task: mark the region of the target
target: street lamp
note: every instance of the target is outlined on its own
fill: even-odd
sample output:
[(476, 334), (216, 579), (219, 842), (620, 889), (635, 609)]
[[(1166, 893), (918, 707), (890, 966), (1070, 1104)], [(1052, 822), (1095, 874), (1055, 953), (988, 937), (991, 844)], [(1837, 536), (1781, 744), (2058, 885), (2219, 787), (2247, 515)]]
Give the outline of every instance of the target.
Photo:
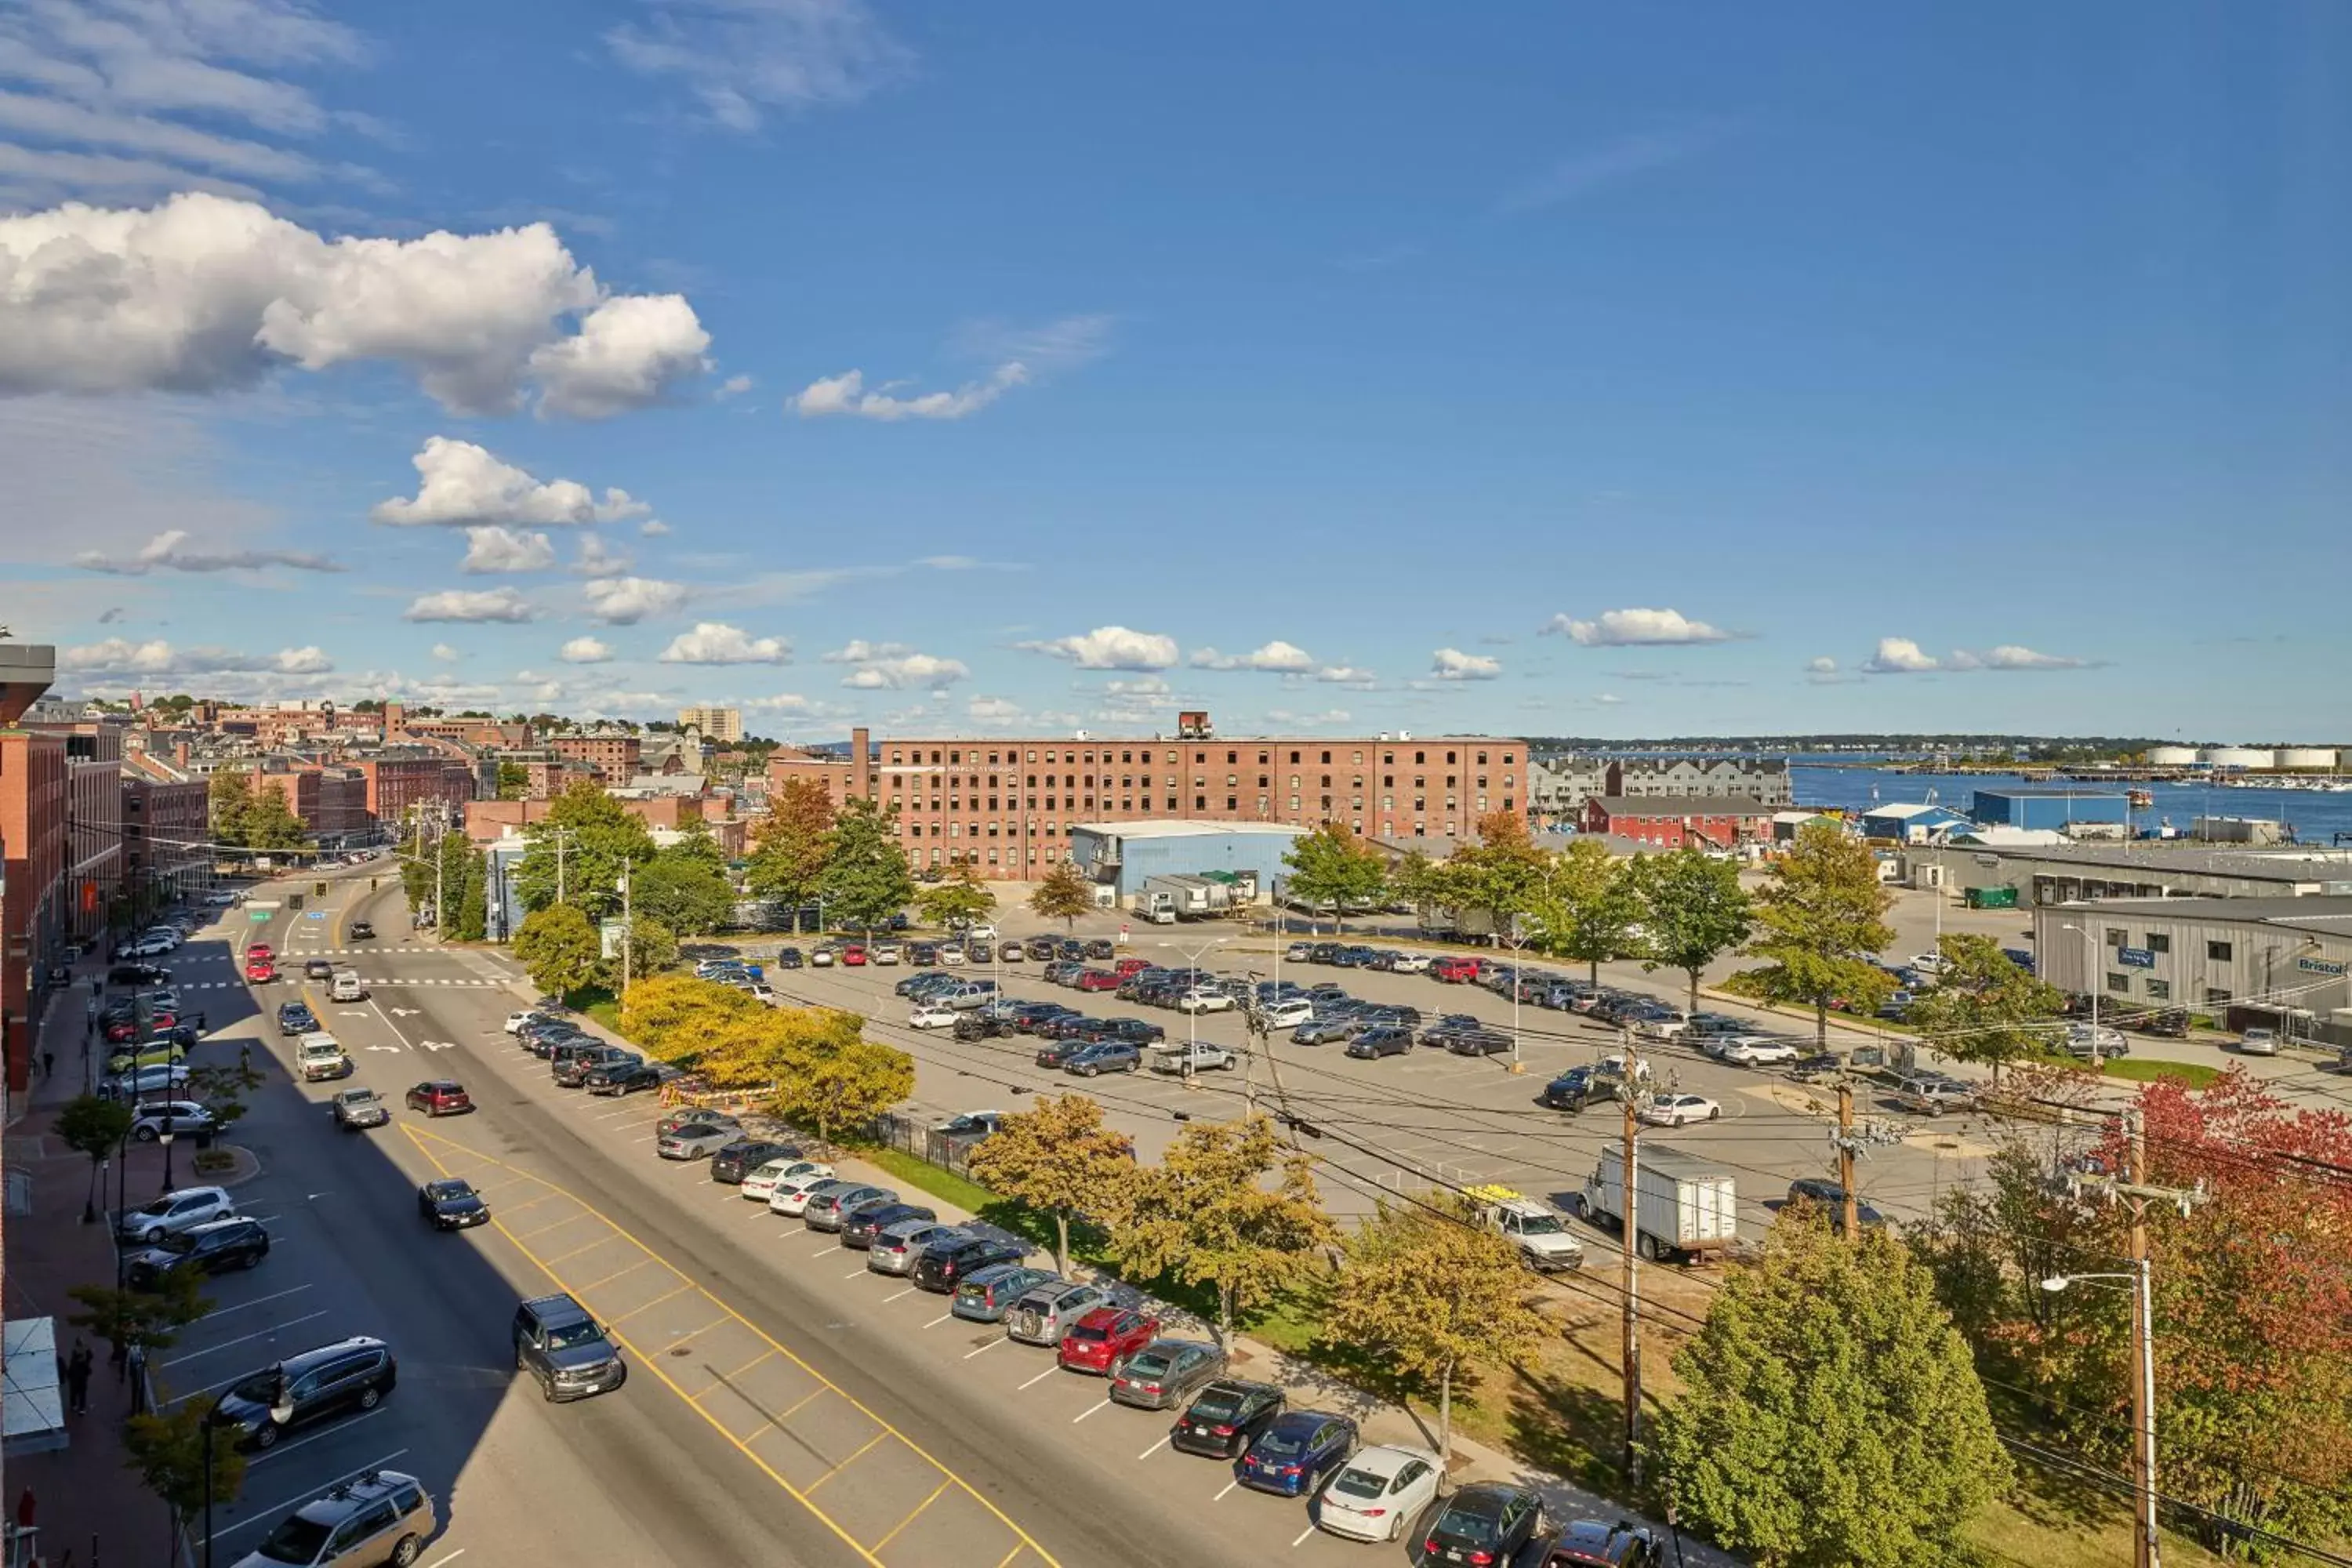
[(2090, 1035), (2091, 1046), (2090, 1065), (2094, 1072), (2101, 1071), (2101, 1042), (2099, 1035), (2099, 984), (2095, 957), (2097, 944), (2092, 928), (2068, 922), (2062, 925), (2063, 930), (2078, 931), (2084, 938), (2086, 991), (2090, 999)]
[[(1188, 1047), (1183, 1067), (1182, 1081), (1187, 1089), (1193, 1088), (1198, 1025), (1201, 1010), (1198, 1005), (1186, 1008), (1188, 1022)], [(1197, 968), (1200, 959), (1209, 952), (1224, 944), (1227, 939), (1220, 937), (1212, 940), (1199, 948), (1186, 954), (1188, 970)], [(1198, 989), (1196, 980), (1188, 989)]]
[(159, 1194), (169, 1194), (173, 1187), (173, 1172), (172, 1151), (173, 1141), (173, 1117), (167, 1109), (158, 1133), (158, 1140), (163, 1149), (164, 1159), (162, 1184)]
[(2138, 1474), (2136, 1563), (2153, 1568), (2158, 1562), (2156, 1415), (2151, 1274), (2150, 1260), (2143, 1257), (2135, 1259), (2132, 1273), (2093, 1273), (2052, 1276), (2040, 1281), (2041, 1289), (2055, 1295), (2080, 1282), (2117, 1282), (2130, 1287), (2133, 1298), (2133, 1331), (2137, 1365), (2136, 1442)]

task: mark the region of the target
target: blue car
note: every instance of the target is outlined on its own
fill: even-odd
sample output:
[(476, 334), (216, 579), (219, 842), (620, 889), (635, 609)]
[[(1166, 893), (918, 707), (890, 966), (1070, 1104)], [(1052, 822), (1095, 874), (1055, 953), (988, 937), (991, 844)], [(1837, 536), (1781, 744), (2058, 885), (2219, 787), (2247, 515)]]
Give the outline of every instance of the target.
[(1285, 1413), (1254, 1441), (1235, 1464), (1236, 1480), (1252, 1489), (1294, 1498), (1317, 1493), (1325, 1479), (1349, 1458), (1359, 1445), (1358, 1425), (1349, 1417), (1315, 1411)]

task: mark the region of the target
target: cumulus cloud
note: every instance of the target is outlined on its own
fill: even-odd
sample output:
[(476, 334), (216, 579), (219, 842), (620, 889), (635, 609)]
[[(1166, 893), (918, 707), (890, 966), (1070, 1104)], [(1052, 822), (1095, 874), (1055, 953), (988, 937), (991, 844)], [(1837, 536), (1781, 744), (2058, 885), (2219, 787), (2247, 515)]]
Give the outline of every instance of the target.
[(1377, 677), (1372, 670), (1345, 665), (1325, 667), (1317, 671), (1316, 679), (1319, 682), (1358, 688), (1370, 688), (1377, 682)]
[(1292, 674), (1315, 670), (1317, 662), (1303, 648), (1278, 639), (1267, 643), (1247, 654), (1223, 656), (1212, 647), (1196, 650), (1189, 661), (1195, 668), (1220, 670), (1244, 670)]
[(754, 384), (754, 378), (748, 374), (736, 374), (726, 379), (715, 391), (714, 397), (719, 401), (725, 401), (740, 395), (751, 390)]
[(626, 574), (635, 567), (633, 559), (611, 550), (597, 534), (583, 534), (579, 542), (577, 557), (572, 569), (577, 574), (591, 577), (603, 577)]
[(1496, 658), (1469, 654), (1451, 647), (1436, 649), (1433, 655), (1432, 672), (1438, 679), (1449, 681), (1483, 680), (1496, 679), (1502, 672), (1502, 665)]
[(1023, 716), (1023, 710), (1016, 702), (999, 697), (975, 695), (968, 700), (966, 709), (968, 717), (975, 721), (1003, 721), (1016, 720)]
[(613, 657), (613, 650), (609, 645), (592, 636), (583, 636), (567, 640), (559, 649), (558, 658), (566, 662), (575, 664), (593, 664), (609, 661)]
[(1924, 651), (1915, 640), (1902, 637), (1883, 637), (1878, 641), (1875, 653), (1859, 667), (1866, 672), (1875, 674), (1916, 673), (1933, 671), (1942, 668), (1941, 661)]
[(520, 623), (535, 619), (539, 612), (512, 586), (483, 591), (450, 590), (416, 596), (402, 617), (411, 622)]
[(789, 399), (789, 405), (805, 418), (845, 416), (883, 422), (897, 422), (909, 419), (958, 420), (988, 407), (1006, 392), (1029, 381), (1031, 373), (1018, 362), (1007, 362), (982, 379), (967, 383), (956, 389), (901, 397), (889, 389), (899, 383), (891, 383), (873, 391), (866, 390), (862, 371), (852, 369), (836, 377), (820, 378)]
[(740, 132), (759, 131), (771, 110), (852, 103), (904, 74), (912, 56), (883, 28), (861, 0), (646, 0), (646, 20), (614, 26), (603, 38), (617, 63), (639, 74), (679, 81), (711, 125)]
[(1335, 708), (1318, 712), (1299, 712), (1278, 709), (1266, 710), (1264, 717), (1271, 724), (1291, 726), (1305, 729), (1330, 727), (1349, 722), (1351, 716), (1349, 710)]
[(535, 385), (541, 412), (595, 418), (657, 399), (673, 381), (699, 368), (707, 336), (679, 297), (610, 296), (544, 223), (471, 236), (436, 232), (414, 239), (349, 237), (330, 240), (245, 199), (187, 191), (150, 208), (103, 209), (77, 203), (0, 218), (0, 392), (210, 392), (249, 385), (285, 365), (315, 372), (367, 361), (397, 363), (452, 413), (510, 413)]
[(2000, 645), (1986, 650), (1955, 649), (1941, 658), (1925, 652), (1915, 639), (1896, 637), (1879, 638), (1875, 654), (1858, 667), (1870, 674), (1991, 671), (2005, 672), (2062, 671), (2095, 668), (2095, 661), (2044, 653), (2019, 645)]
[(1807, 672), (1817, 675), (1836, 675), (1840, 669), (1834, 658), (1820, 657), (1810, 660), (1807, 666)]
[(446, 662), (454, 662), (461, 659), (463, 656), (458, 649), (446, 643), (436, 643), (430, 650), (433, 658)]
[(2023, 671), (2075, 669), (2087, 667), (2089, 661), (2074, 658), (2051, 655), (2016, 645), (1999, 645), (1981, 656), (1985, 668), (1996, 670)]
[(336, 573), (346, 569), (325, 555), (311, 552), (281, 551), (247, 551), (207, 552), (184, 548), (188, 534), (185, 530), (170, 530), (157, 534), (132, 556), (110, 556), (102, 552), (83, 552), (74, 556), (74, 563), (84, 570), (117, 575), (144, 575), (156, 569), (203, 574), (279, 566), (308, 572)]
[(1055, 639), (1015, 643), (1015, 647), (1070, 661), (1082, 668), (1157, 672), (1175, 666), (1181, 658), (1177, 640), (1165, 635), (1140, 632), (1112, 625), (1082, 634)]
[(58, 650), (57, 662), (60, 672), (88, 675), (159, 676), (239, 672), (304, 676), (331, 673), (335, 666), (324, 652), (315, 646), (284, 649), (273, 655), (252, 656), (205, 646), (178, 649), (163, 638), (135, 643), (120, 637)]
[(685, 605), (690, 592), (683, 584), (656, 579), (624, 576), (590, 581), (582, 589), (591, 616), (608, 624), (632, 625), (649, 616), (669, 614)]
[(663, 537), (673, 531), (667, 523), (657, 519), (649, 519), (640, 525), (638, 531), (642, 537)]
[(1541, 628), (1544, 634), (1563, 634), (1580, 645), (1605, 647), (1697, 645), (1729, 640), (1734, 634), (1704, 622), (1690, 619), (1673, 608), (1638, 608), (1609, 609), (1591, 620), (1576, 620), (1565, 615), (1555, 616)]
[(959, 660), (910, 652), (904, 655), (865, 662), (842, 679), (842, 686), (867, 689), (927, 689), (937, 691), (970, 677), (970, 668)]
[(370, 511), (374, 521), (391, 526), (571, 525), (614, 521), (644, 515), (650, 509), (622, 489), (608, 488), (600, 500), (587, 486), (565, 479), (540, 481), (524, 469), (507, 463), (475, 443), (438, 436), (429, 437), (411, 460), (420, 478), (415, 498), (389, 498)]
[(791, 646), (788, 640), (774, 637), (753, 637), (736, 626), (718, 622), (700, 622), (688, 632), (678, 634), (658, 657), (661, 662), (707, 665), (781, 664), (791, 662)]
[(842, 648), (827, 652), (821, 656), (823, 662), (858, 664), (876, 660), (905, 657), (914, 651), (908, 645), (892, 642), (870, 642), (865, 639), (853, 639)]
[(516, 573), (543, 570), (552, 565), (557, 556), (548, 533), (520, 531), (496, 525), (467, 527), (468, 548), (459, 565), (460, 572), (470, 574)]

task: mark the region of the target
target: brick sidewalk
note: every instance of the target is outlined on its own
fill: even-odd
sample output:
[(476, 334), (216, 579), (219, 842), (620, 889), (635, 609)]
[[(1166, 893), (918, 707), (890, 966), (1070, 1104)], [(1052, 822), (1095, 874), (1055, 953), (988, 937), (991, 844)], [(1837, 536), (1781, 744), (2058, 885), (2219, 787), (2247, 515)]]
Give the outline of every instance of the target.
[[(58, 1109), (84, 1088), (85, 1010), (89, 977), (102, 970), (87, 963), (74, 991), (53, 995), (44, 1015), (38, 1047), (56, 1053), (54, 1077), (34, 1077), (26, 1113), (5, 1131), (6, 1168), (29, 1177), (30, 1212), (9, 1216), (0, 1293), (8, 1318), (55, 1317), (59, 1354), (68, 1354), (80, 1331), (63, 1321), (78, 1309), (66, 1293), (74, 1284), (112, 1283), (117, 1264), (105, 1223), (81, 1224), (89, 1188), (89, 1163), (48, 1134)], [(176, 1563), (179, 1551), (166, 1510), (125, 1466), (121, 1431), (131, 1408), (130, 1388), (109, 1364), (103, 1342), (90, 1342), (98, 1364), (89, 1390), (89, 1415), (67, 1417), (68, 1447), (54, 1452), (14, 1458), (7, 1462), (5, 1487), (10, 1517), (26, 1488), (35, 1494), (40, 1562), (45, 1567)], [(160, 1189), (163, 1154), (152, 1146), (133, 1146), (124, 1177), (131, 1202), (143, 1202)], [(110, 1195), (100, 1200), (101, 1215), (115, 1205)], [(185, 1180), (184, 1155), (175, 1174)]]

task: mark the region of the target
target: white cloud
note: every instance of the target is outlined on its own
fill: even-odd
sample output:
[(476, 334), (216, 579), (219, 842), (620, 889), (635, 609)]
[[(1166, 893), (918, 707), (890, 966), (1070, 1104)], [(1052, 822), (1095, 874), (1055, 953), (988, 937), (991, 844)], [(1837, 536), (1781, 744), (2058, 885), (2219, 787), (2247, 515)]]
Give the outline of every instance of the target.
[(1329, 666), (1317, 671), (1316, 679), (1319, 682), (1358, 688), (1370, 688), (1377, 682), (1377, 677), (1374, 672), (1365, 668), (1349, 666)]
[(335, 667), (322, 650), (314, 646), (284, 649), (273, 655), (251, 656), (213, 647), (177, 648), (163, 638), (135, 643), (119, 637), (60, 649), (57, 658), (59, 671), (75, 674), (142, 676), (209, 674), (226, 672), (263, 673), (291, 676), (309, 676), (331, 672)]
[(649, 519), (639, 526), (638, 532), (645, 537), (660, 537), (668, 535), (672, 531), (670, 525), (657, 519)]
[(646, 0), (646, 20), (615, 26), (603, 37), (618, 63), (640, 74), (680, 80), (709, 123), (743, 133), (759, 130), (769, 110), (855, 102), (908, 70), (912, 56), (884, 29), (860, 0)]
[(862, 639), (854, 639), (842, 648), (827, 652), (822, 656), (822, 662), (856, 664), (907, 656), (914, 651), (908, 645), (892, 642), (874, 643)]
[(609, 661), (613, 657), (613, 650), (609, 645), (592, 636), (583, 636), (567, 640), (559, 649), (558, 658), (566, 662), (576, 664), (593, 664)]
[(1450, 647), (1436, 649), (1433, 655), (1432, 672), (1439, 680), (1454, 681), (1494, 679), (1503, 672), (1500, 660), (1491, 657), (1468, 654)]
[(1034, 371), (1048, 373), (1077, 368), (1108, 353), (1114, 318), (1104, 314), (1080, 314), (1029, 326), (991, 319), (967, 322), (954, 333), (953, 346), (957, 353), (982, 363), (1015, 363)]
[(1017, 703), (1003, 698), (975, 695), (968, 700), (966, 709), (968, 717), (975, 721), (1004, 721), (1021, 719), (1024, 711)]
[(1810, 660), (1806, 668), (1809, 673), (1818, 675), (1836, 675), (1840, 668), (1834, 658), (1820, 657)]
[(633, 625), (648, 616), (666, 615), (682, 607), (691, 595), (683, 584), (662, 580), (625, 576), (589, 581), (582, 589), (591, 616), (608, 624)]
[(971, 676), (968, 667), (960, 661), (918, 653), (866, 662), (841, 681), (845, 687), (870, 689), (919, 688), (937, 691)]
[(748, 374), (737, 374), (728, 378), (715, 390), (714, 396), (716, 400), (725, 401), (740, 395), (751, 390), (754, 384), (754, 378)]
[(1604, 693), (1595, 694), (1591, 700), (1595, 704), (1604, 706), (1621, 705), (1625, 700), (1621, 694)]
[(952, 392), (940, 391), (903, 398), (884, 388), (866, 392), (862, 372), (855, 369), (835, 377), (818, 379), (789, 400), (789, 405), (805, 418), (845, 415), (885, 423), (909, 419), (958, 420), (984, 409), (1011, 389), (1029, 382), (1029, 371), (1016, 361), (999, 365), (985, 379), (967, 383)]
[(470, 574), (518, 573), (543, 570), (554, 564), (556, 554), (549, 535), (543, 532), (519, 531), (495, 525), (466, 528), (468, 548), (458, 567), (461, 572)]
[(1628, 608), (1605, 611), (1592, 620), (1575, 620), (1564, 615), (1556, 616), (1541, 628), (1545, 634), (1564, 634), (1580, 645), (1607, 647), (1696, 645), (1729, 640), (1734, 634), (1703, 622), (1693, 620), (1670, 608)]
[(1267, 710), (1263, 716), (1269, 724), (1307, 729), (1326, 728), (1349, 722), (1351, 716), (1349, 710), (1335, 708), (1318, 712), (1299, 712), (1279, 709)]
[(1710, 122), (1624, 134), (1561, 159), (1544, 174), (1506, 195), (1497, 205), (1499, 211), (1514, 214), (1538, 210), (1576, 200), (1596, 190), (1685, 160), (1709, 149), (1724, 136), (1727, 127)]
[(84, 570), (117, 575), (144, 575), (158, 569), (200, 574), (281, 566), (301, 571), (336, 573), (346, 569), (325, 555), (311, 552), (260, 550), (207, 552), (183, 549), (189, 533), (174, 529), (159, 533), (130, 557), (111, 556), (98, 551), (82, 552), (74, 557), (74, 563)]
[(660, 662), (709, 665), (749, 664), (752, 663), (781, 664), (791, 662), (790, 641), (776, 637), (752, 637), (736, 626), (718, 622), (698, 622), (690, 632), (678, 634), (658, 657)]
[(1939, 660), (1923, 651), (1915, 640), (1898, 637), (1882, 637), (1878, 642), (1874, 655), (1858, 667), (1864, 671), (1874, 674), (1893, 674), (1927, 672), (1942, 668)]
[(814, 705), (808, 698), (797, 694), (783, 693), (748, 700), (741, 705), (750, 710), (792, 713), (803, 713), (810, 710)]
[(1990, 669), (2010, 671), (2063, 670), (2086, 668), (2089, 661), (2073, 658), (2045, 654), (2018, 645), (1999, 645), (1981, 656), (1984, 666)]
[(462, 653), (457, 648), (446, 643), (436, 643), (431, 649), (431, 656), (437, 660), (447, 662), (455, 662), (460, 660), (463, 657)]
[(1303, 649), (1290, 643), (1277, 639), (1271, 641), (1250, 653), (1232, 656), (1220, 655), (1214, 647), (1204, 647), (1194, 652), (1189, 662), (1195, 668), (1220, 670), (1244, 670), (1280, 673), (1305, 673), (1316, 669), (1316, 660)]
[(418, 492), (413, 499), (393, 498), (380, 502), (370, 511), (373, 521), (393, 526), (571, 525), (614, 521), (642, 515), (649, 509), (624, 490), (608, 488), (600, 500), (587, 486), (570, 479), (538, 480), (526, 470), (505, 462), (478, 444), (444, 437), (430, 437), (411, 460), (419, 476)]
[(1152, 671), (1169, 668), (1179, 663), (1180, 650), (1175, 638), (1163, 635), (1140, 632), (1108, 625), (1083, 634), (1043, 641), (1024, 641), (1013, 645), (1018, 648), (1071, 661), (1080, 668)]
[(481, 591), (453, 590), (424, 595), (414, 600), (402, 617), (411, 622), (518, 623), (535, 620), (538, 611), (512, 586)]
[(572, 570), (577, 574), (592, 577), (603, 577), (626, 574), (635, 567), (633, 559), (611, 550), (597, 534), (588, 533), (581, 536), (578, 546), (578, 554)]
[(190, 190), (150, 208), (100, 208), (74, 203), (0, 218), (0, 392), (210, 392), (252, 384), (284, 365), (313, 371), (374, 360), (400, 364), (446, 409), (468, 414), (510, 413), (535, 382), (543, 412), (597, 416), (657, 399), (671, 381), (700, 366), (699, 326), (681, 299), (609, 295), (544, 223), (468, 237), (438, 231), (412, 240), (353, 237), (328, 239), (248, 201)]

